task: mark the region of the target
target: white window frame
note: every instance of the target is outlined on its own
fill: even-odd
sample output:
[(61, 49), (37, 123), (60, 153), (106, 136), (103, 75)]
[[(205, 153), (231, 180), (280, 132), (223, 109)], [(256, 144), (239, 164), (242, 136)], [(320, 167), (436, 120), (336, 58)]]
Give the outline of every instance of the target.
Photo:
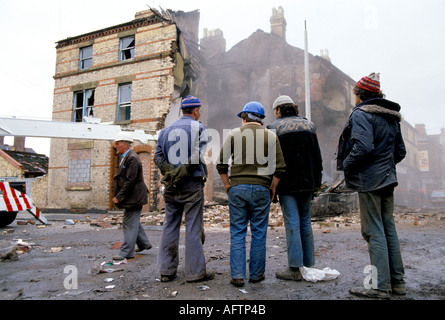
[[(82, 70), (89, 69), (92, 67), (93, 63), (92, 64), (93, 54), (93, 46), (88, 46), (86, 47), (80, 48), (79, 61), (79, 70)], [(91, 47), (91, 56), (85, 56), (85, 53), (86, 49), (90, 49)], [(91, 63), (91, 65), (87, 67), (85, 67), (85, 63), (88, 61), (92, 62)]]
[[(135, 55), (135, 39), (135, 35), (131, 35), (133, 36), (129, 36), (121, 38), (120, 39), (119, 57), (119, 61), (124, 61), (132, 59), (134, 59)], [(124, 47), (124, 41), (128, 39), (132, 39), (133, 40), (129, 43), (133, 42), (134, 44), (133, 46), (130, 46)], [(126, 55), (129, 51), (130, 53), (130, 57), (126, 57)]]
[[(93, 117), (94, 101), (94, 99), (95, 89), (85, 89), (87, 90), (83, 90), (75, 92), (74, 93), (73, 113), (72, 120), (74, 122), (85, 122), (84, 117)], [(78, 98), (82, 93), (82, 107), (77, 107), (78, 103)], [(81, 119), (77, 119), (76, 114), (78, 113), (75, 111), (80, 111), (82, 108), (82, 117)], [(92, 100), (92, 104), (88, 104), (91, 97), (91, 95), (93, 95)]]
[[(132, 83), (126, 83), (124, 84), (120, 84), (118, 88), (118, 94), (117, 115), (117, 121), (121, 121), (130, 120), (131, 118), (131, 103), (132, 87)], [(130, 100), (128, 101), (122, 101), (122, 90), (125, 86), (130, 88)], [(124, 116), (123, 118), (121, 115), (122, 113)]]

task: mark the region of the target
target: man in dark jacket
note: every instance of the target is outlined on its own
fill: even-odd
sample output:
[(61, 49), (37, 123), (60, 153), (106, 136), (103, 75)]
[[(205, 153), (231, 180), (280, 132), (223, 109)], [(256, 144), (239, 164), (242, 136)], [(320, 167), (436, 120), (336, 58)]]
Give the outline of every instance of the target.
[(356, 85), (354, 89), (356, 100), (356, 105), (340, 138), (338, 152), (338, 169), (344, 171), (347, 187), (357, 190), (359, 197), (362, 234), (368, 245), (371, 263), (371, 279), (375, 279), (371, 284), (367, 284), (363, 287), (349, 289), (351, 293), (360, 296), (383, 298), (389, 298), (389, 292), (396, 294), (405, 294), (404, 270), (399, 243), (393, 216), (394, 202), (393, 190), (397, 185), (396, 164), (405, 158), (406, 151), (400, 128), (400, 105), (385, 99), (383, 94), (380, 90), (379, 74), (373, 73), (367, 77), (363, 77)]
[(151, 248), (152, 246), (140, 222), (141, 211), (143, 206), (148, 203), (148, 190), (144, 182), (142, 165), (138, 155), (131, 148), (131, 144), (133, 140), (130, 133), (126, 132), (120, 132), (113, 144), (117, 155), (121, 155), (118, 172), (114, 178), (115, 184), (115, 197), (112, 199), (118, 208), (124, 209), (123, 223), (124, 241), (121, 247), (120, 254), (113, 257), (114, 260), (122, 260), (126, 258), (134, 258), (135, 245), (137, 245), (137, 252)]
[(322, 159), (314, 124), (306, 119), (298, 116), (298, 108), (289, 96), (280, 96), (275, 101), (273, 105), (274, 114), (277, 119), (274, 123), (268, 126), (269, 129), (275, 129), (280, 142), (286, 166), (286, 173), (282, 178), (277, 188), (277, 192), (283, 213), (286, 232), (288, 260), (288, 268), (283, 271), (275, 272), (278, 279), (301, 281), (302, 277), (299, 268), (304, 266), (309, 268), (315, 264), (314, 243), (311, 222), (311, 202), (314, 190), (320, 187), (322, 175)]

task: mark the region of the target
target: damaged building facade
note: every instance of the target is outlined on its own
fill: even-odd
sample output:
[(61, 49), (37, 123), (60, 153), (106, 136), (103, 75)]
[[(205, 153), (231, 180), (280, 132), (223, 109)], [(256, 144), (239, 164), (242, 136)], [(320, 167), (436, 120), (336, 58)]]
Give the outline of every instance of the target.
[[(289, 45), (286, 41), (286, 23), (282, 7), (272, 10), (270, 34), (259, 29), (246, 39), (240, 42), (226, 52), (224, 39), (219, 31), (208, 32), (209, 36), (201, 40), (201, 47), (207, 59), (207, 78), (209, 106), (209, 114), (208, 123), (210, 127), (218, 130), (229, 129), (239, 126), (240, 122), (236, 115), (248, 101), (256, 100), (264, 105), (266, 110), (265, 125), (275, 121), (272, 108), (273, 101), (280, 95), (289, 95), (299, 107), (299, 115), (305, 116), (305, 92), (304, 50)], [(310, 70), (311, 119), (317, 126), (317, 132), (323, 157), (324, 179), (327, 183), (334, 182), (337, 176), (335, 161), (336, 148), (339, 136), (353, 107), (352, 89), (356, 82), (332, 64), (326, 54), (322, 57), (309, 54)]]
[[(124, 129), (141, 129), (150, 134), (154, 134), (163, 128), (172, 106), (179, 105), (181, 98), (195, 90), (199, 90), (199, 81), (194, 82), (197, 78), (191, 65), (191, 59), (187, 51), (187, 43), (198, 42), (199, 11), (187, 13), (181, 12), (169, 12), (161, 14), (153, 9), (136, 13), (135, 19), (129, 22), (59, 41), (57, 47), (54, 96), (52, 117), (53, 121), (83, 122), (93, 118), (102, 122), (120, 125)], [(50, 209), (67, 209), (72, 211), (113, 209), (112, 198), (114, 194), (113, 178), (118, 168), (118, 160), (111, 143), (114, 137), (110, 137), (110, 141), (70, 139), (51, 139), (50, 159), (48, 172), (48, 196), (47, 203), (39, 203), (42, 207)], [(155, 210), (162, 206), (162, 198), (159, 191), (159, 171), (154, 164), (153, 159), (156, 142), (152, 140), (145, 144), (135, 141), (133, 148), (139, 155), (143, 164), (146, 185), (150, 191), (149, 203), (143, 210)], [(174, 20), (187, 21), (187, 38)], [(177, 112), (171, 119), (180, 117)], [(206, 191), (206, 196), (211, 196), (211, 192)], [(205, 104), (205, 95), (201, 97)]]
[[(278, 95), (288, 95), (298, 104), (300, 115), (304, 116), (305, 94), (304, 51), (287, 43), (284, 11), (281, 7), (272, 11), (270, 33), (259, 30), (227, 51), (225, 39), (222, 30), (204, 30), (203, 38), (199, 40), (199, 11), (183, 12), (147, 10), (136, 13), (135, 19), (126, 23), (59, 41), (57, 47), (53, 113), (53, 121), (85, 121), (89, 118), (99, 118), (102, 122), (120, 125), (124, 129), (141, 129), (152, 135), (180, 117), (180, 99), (189, 94), (197, 95), (203, 103), (201, 120), (207, 127), (219, 132), (222, 143), (224, 129), (233, 129), (241, 124), (236, 115), (248, 101), (257, 100), (266, 107), (265, 125), (275, 120), (271, 106)], [(48, 183), (47, 198), (37, 202), (41, 208), (79, 210), (113, 210), (113, 178), (117, 168), (118, 160), (110, 142), (96, 140), (52, 139), (47, 179)], [(339, 136), (354, 105), (352, 90), (356, 82), (332, 64), (326, 49), (318, 56), (309, 54), (310, 71), (311, 119), (316, 125), (323, 159), (323, 183), (332, 184), (341, 179), (343, 173), (336, 170), (336, 150)], [(408, 157), (397, 167), (400, 183), (395, 192), (402, 196), (396, 198), (401, 204), (419, 206), (419, 191), (422, 187), (421, 173), (418, 166), (417, 131), (409, 124), (402, 120), (402, 129), (408, 151)], [(164, 206), (160, 190), (160, 173), (153, 161), (155, 140), (144, 144), (136, 141), (134, 148), (143, 162), (146, 183), (150, 191), (149, 203), (144, 210), (158, 210)], [(205, 189), (206, 200), (210, 201), (221, 189), (219, 177), (209, 163), (209, 179)], [(220, 150), (209, 150), (209, 154), (216, 153)]]
[[(279, 95), (289, 95), (299, 107), (299, 114), (305, 117), (305, 89), (304, 50), (289, 45), (286, 40), (286, 23), (283, 7), (272, 9), (270, 20), (270, 34), (259, 29), (249, 37), (226, 51), (224, 38), (221, 30), (206, 31), (201, 42), (201, 49), (206, 57), (209, 109), (208, 126), (221, 132), (223, 129), (239, 127), (240, 122), (236, 115), (245, 103), (253, 100), (261, 102), (266, 108), (265, 124), (275, 121), (271, 106)], [(331, 185), (342, 179), (343, 173), (336, 170), (336, 154), (339, 137), (355, 104), (352, 92), (356, 82), (332, 64), (327, 50), (323, 49), (318, 56), (309, 54), (310, 95), (311, 103), (311, 121), (315, 123), (323, 160), (323, 183)], [(413, 126), (402, 119), (401, 127), (407, 150), (407, 157), (397, 166), (399, 185), (396, 189), (396, 204), (417, 207), (428, 205), (428, 197), (422, 191), (431, 192), (432, 184), (424, 183), (421, 178), (427, 175), (419, 170), (418, 134)], [(221, 190), (220, 180), (214, 176), (214, 190)], [(443, 155), (436, 160), (443, 163)], [(445, 139), (442, 138), (441, 151)]]

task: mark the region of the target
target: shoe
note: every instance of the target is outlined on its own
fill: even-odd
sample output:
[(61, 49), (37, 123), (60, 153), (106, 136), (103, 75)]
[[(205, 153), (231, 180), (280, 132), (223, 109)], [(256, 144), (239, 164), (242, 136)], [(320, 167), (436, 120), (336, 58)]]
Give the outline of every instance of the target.
[(125, 259), (126, 259), (126, 258), (119, 255), (116, 255), (112, 257), (112, 260), (117, 261), (121, 261)]
[(249, 283), (258, 283), (264, 280), (265, 280), (265, 276), (264, 274), (262, 275), (257, 279), (249, 279)]
[(213, 272), (207, 272), (204, 277), (198, 279), (192, 280), (186, 280), (186, 282), (199, 282), (204, 281), (213, 280), (215, 276), (215, 273)]
[(233, 279), (233, 277), (230, 281), (230, 283), (236, 287), (243, 287), (244, 285), (244, 279)]
[(393, 286), (392, 289), (391, 293), (395, 295), (406, 295), (406, 289), (405, 285), (400, 285), (396, 286)]
[(302, 281), (303, 278), (299, 269), (300, 268), (295, 268), (293, 269), (289, 268), (284, 271), (277, 271), (275, 274), (277, 279), (296, 281)]
[(145, 250), (150, 250), (152, 247), (152, 245), (148, 246), (150, 247), (142, 248), (137, 248), (136, 247), (135, 252), (138, 253)]
[(160, 281), (163, 282), (169, 282), (175, 279), (176, 278), (176, 274), (174, 275), (161, 275), (161, 277)]
[(388, 293), (389, 292), (372, 289), (366, 289), (362, 287), (354, 287), (356, 288), (352, 288), (349, 290), (351, 294), (361, 297), (373, 298), (380, 299), (390, 299), (390, 294)]

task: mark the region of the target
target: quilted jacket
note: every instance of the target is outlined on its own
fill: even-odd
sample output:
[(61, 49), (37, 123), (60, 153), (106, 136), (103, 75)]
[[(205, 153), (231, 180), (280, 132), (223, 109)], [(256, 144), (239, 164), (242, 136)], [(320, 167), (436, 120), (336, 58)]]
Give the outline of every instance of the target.
[(346, 183), (346, 187), (362, 192), (366, 192), (378, 190), (390, 186), (397, 186), (396, 164), (403, 160), (406, 154), (405, 144), (402, 137), (400, 123), (401, 119), (400, 110), (400, 105), (394, 102), (381, 98), (375, 98), (363, 102), (356, 106), (353, 110), (339, 140), (337, 159), (337, 169), (344, 171)]

